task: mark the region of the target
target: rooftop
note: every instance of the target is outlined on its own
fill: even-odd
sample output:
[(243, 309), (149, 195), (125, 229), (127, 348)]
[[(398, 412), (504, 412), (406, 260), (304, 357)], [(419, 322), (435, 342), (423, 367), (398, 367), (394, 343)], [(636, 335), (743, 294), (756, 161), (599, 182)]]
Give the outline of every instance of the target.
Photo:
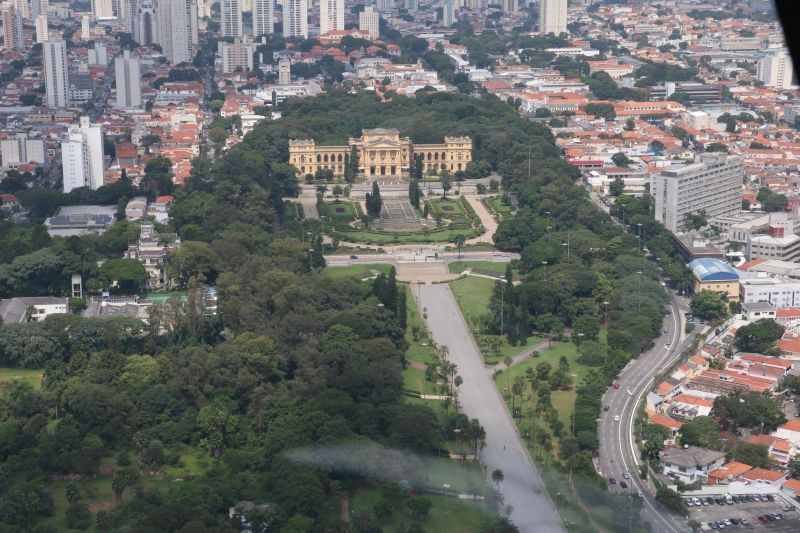
[(660, 456), (661, 462), (664, 462), (688, 468), (703, 467), (707, 466), (725, 457), (725, 453), (695, 446), (690, 446), (686, 448), (673, 448), (663, 451)]
[(738, 281), (739, 275), (735, 269), (723, 261), (715, 258), (699, 258), (691, 262), (687, 265), (692, 271), (695, 277), (701, 282), (712, 281)]

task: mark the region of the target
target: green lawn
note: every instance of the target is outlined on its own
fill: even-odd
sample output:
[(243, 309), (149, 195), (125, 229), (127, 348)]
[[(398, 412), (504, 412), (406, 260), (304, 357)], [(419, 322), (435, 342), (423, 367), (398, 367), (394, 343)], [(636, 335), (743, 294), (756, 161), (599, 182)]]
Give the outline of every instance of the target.
[[(486, 506), (480, 503), (459, 500), (449, 497), (430, 494), (425, 494), (417, 497), (424, 497), (429, 499), (433, 505), (426, 521), (419, 523), (426, 533), (476, 533), (481, 531), (481, 525), (485, 522), (493, 519), (494, 515)], [(376, 489), (362, 489), (357, 492), (350, 502), (351, 520), (359, 512), (363, 510), (369, 510), (372, 521), (386, 532), (407, 531), (409, 526), (413, 521), (409, 516), (405, 502), (407, 498), (395, 504), (396, 508), (390, 517), (382, 520), (376, 518), (372, 510), (381, 497), (380, 491)]]
[(368, 271), (375, 270), (387, 275), (392, 265), (391, 264), (378, 264), (358, 264), (343, 266), (327, 267), (325, 270), (325, 274), (333, 279), (340, 279), (352, 276), (357, 276), (361, 277), (361, 274), (368, 275)]
[(455, 261), (448, 263), (449, 272), (454, 273), (462, 273), (464, 270), (477, 268), (495, 271), (501, 273), (505, 273), (507, 262), (475, 261)]
[(324, 202), (318, 209), (320, 216), (325, 216), (337, 219), (346, 220), (352, 220), (356, 218), (356, 209), (352, 201), (346, 200), (341, 200), (338, 202)]
[[(406, 359), (420, 362), (426, 364), (432, 364), (438, 361), (433, 348), (425, 326), (414, 298), (408, 285), (403, 285), (406, 291), (407, 299), (407, 326), (405, 338), (409, 345), (405, 355)], [(415, 330), (417, 338), (415, 341)]]
[(0, 392), (11, 382), (18, 380), (29, 382), (34, 388), (39, 389), (41, 385), (43, 370), (22, 369), (18, 368), (2, 367), (0, 370)]
[(404, 389), (427, 395), (438, 395), (439, 393), (437, 384), (426, 380), (424, 371), (409, 367), (408, 367), (402, 371), (404, 385)]
[(512, 215), (512, 211), (511, 206), (504, 204), (501, 199), (501, 196), (496, 196), (482, 200), (484, 205), (490, 213), (501, 219)]
[(339, 239), (350, 242), (361, 242), (378, 245), (410, 243), (453, 242), (458, 235), (464, 235), (467, 239), (481, 235), (486, 229), (458, 229), (450, 230), (445, 227), (440, 229), (432, 227), (427, 234), (423, 230), (411, 232), (407, 231), (390, 232), (371, 229), (367, 230), (346, 230), (337, 232)]
[(184, 291), (165, 291), (163, 292), (151, 292), (143, 293), (139, 295), (141, 299), (151, 301), (157, 305), (163, 305), (168, 299), (174, 295), (178, 295), (182, 301), (186, 301), (189, 295)]
[(454, 215), (464, 216), (464, 210), (456, 197), (455, 199), (447, 198), (449, 199), (435, 198), (428, 200), (431, 210), (434, 214), (438, 213), (447, 218), (454, 218)]

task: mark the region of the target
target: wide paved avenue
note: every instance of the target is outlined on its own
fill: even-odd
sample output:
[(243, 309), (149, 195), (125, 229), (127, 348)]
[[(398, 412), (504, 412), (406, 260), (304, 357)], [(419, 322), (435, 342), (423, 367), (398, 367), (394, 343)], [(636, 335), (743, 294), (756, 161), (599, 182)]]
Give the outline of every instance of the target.
[[(427, 308), (427, 324), (436, 343), (449, 347), (449, 360), (457, 365), (459, 374), (464, 380), (459, 392), (459, 401), (462, 412), (469, 417), (478, 419), (486, 431), (486, 446), (480, 459), (486, 464), (487, 477), (497, 468), (504, 472), (504, 480), (499, 487), (506, 504), (513, 506), (511, 519), (522, 533), (540, 533), (559, 532), (564, 530), (559, 514), (550, 499), (542, 481), (520, 439), (503, 401), (483, 363), (477, 347), (472, 338), (448, 284), (414, 285), (412, 292), (417, 299), (420, 310)], [(541, 489), (537, 495), (533, 489)]]

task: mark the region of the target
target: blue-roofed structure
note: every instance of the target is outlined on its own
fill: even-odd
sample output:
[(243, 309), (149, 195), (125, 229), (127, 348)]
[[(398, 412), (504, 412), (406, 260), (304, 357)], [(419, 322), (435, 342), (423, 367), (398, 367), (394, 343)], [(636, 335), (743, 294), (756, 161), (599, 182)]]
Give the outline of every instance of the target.
[(700, 258), (694, 260), (687, 265), (692, 271), (696, 279), (701, 282), (720, 281), (734, 281), (739, 279), (739, 273), (726, 262), (715, 258)]
[(726, 262), (716, 258), (698, 258), (691, 262), (687, 265), (691, 270), (695, 278), (695, 285), (694, 290), (696, 293), (704, 290), (708, 290), (725, 293), (729, 301), (734, 301), (739, 299), (739, 274), (737, 270), (732, 267)]

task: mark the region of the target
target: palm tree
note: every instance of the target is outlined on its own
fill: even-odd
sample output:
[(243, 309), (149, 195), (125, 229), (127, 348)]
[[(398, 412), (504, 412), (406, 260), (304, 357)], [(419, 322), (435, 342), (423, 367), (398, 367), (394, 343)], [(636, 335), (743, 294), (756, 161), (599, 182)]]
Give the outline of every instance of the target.
[(455, 243), (458, 249), (458, 258), (461, 259), (462, 255), (461, 251), (466, 239), (464, 235), (457, 235), (455, 239)]
[(123, 495), (124, 491), (127, 486), (126, 480), (122, 476), (118, 475), (112, 478), (112, 489), (116, 497), (117, 506), (121, 506), (123, 503)]
[(460, 386), (463, 384), (463, 379), (460, 375), (456, 375), (454, 379), (455, 391), (454, 400), (455, 398), (455, 402), (457, 405), (458, 399), (458, 394)]
[(510, 367), (513, 361), (511, 357), (507, 356), (506, 356), (504, 360), (504, 363), (506, 367), (507, 373), (507, 384), (506, 391), (508, 395), (510, 392)]
[(65, 493), (67, 500), (71, 506), (76, 504), (80, 499), (80, 491), (78, 486), (75, 481), (70, 481), (65, 488)]
[(502, 470), (501, 469), (497, 469), (493, 471), (491, 475), (492, 481), (496, 483), (497, 489), (499, 492), (499, 488), (500, 484), (504, 479), (504, 474)]

